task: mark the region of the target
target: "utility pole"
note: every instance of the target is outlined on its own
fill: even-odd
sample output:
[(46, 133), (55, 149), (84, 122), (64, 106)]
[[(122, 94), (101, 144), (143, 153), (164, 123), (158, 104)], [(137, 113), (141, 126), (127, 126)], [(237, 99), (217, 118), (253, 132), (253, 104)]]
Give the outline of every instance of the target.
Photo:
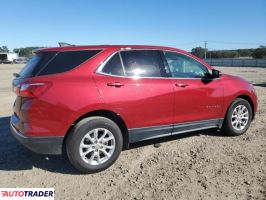
[(205, 56), (204, 57), (206, 61), (207, 55), (207, 41), (204, 42), (205, 50)]

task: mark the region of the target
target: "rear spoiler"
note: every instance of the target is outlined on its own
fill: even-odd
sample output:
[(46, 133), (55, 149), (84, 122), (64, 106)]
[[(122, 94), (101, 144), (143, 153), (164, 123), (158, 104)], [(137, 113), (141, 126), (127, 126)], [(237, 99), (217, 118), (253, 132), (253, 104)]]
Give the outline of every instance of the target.
[[(58, 42), (60, 48), (61, 47), (74, 46), (76, 46), (74, 44), (70, 44), (65, 42)], [(39, 52), (40, 50), (48, 48), (46, 47), (42, 48), (39, 48), (32, 51), (32, 54), (35, 54)]]

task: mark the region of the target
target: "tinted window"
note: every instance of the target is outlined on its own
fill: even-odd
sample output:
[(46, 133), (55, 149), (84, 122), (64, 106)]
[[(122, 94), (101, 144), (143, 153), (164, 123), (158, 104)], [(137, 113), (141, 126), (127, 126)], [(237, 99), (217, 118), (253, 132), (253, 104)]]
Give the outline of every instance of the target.
[(172, 76), (172, 77), (191, 78), (200, 78), (204, 77), (208, 73), (208, 69), (202, 64), (195, 60), (194, 59), (182, 54), (180, 54), (173, 52), (169, 52), (165, 51), (164, 54), (171, 72)]
[(35, 76), (41, 69), (45, 67), (46, 64), (55, 56), (56, 52), (41, 52), (43, 53), (39, 53), (32, 57), (30, 60), (21, 71), (19, 74), (20, 75), (19, 78), (29, 78)]
[(151, 50), (134, 50), (130, 51), (122, 51), (121, 54), (125, 70), (125, 72), (127, 76), (148, 77), (162, 77), (160, 69), (161, 61), (159, 51)]
[(117, 52), (115, 55), (111, 57), (111, 58), (104, 67), (102, 71), (103, 72), (107, 74), (113, 75), (124, 76), (124, 72), (122, 66), (119, 54)]
[(101, 51), (99, 50), (87, 50), (85, 51), (67, 51), (58, 53), (55, 58), (50, 61), (47, 65), (39, 74), (40, 75), (45, 75), (59, 73), (65, 72), (70, 70), (78, 66), (87, 60), (95, 55)]

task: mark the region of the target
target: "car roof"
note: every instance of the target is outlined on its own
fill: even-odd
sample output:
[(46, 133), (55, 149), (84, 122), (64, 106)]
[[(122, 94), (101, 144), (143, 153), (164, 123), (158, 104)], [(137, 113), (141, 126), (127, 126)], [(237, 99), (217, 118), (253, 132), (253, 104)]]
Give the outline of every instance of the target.
[(175, 51), (186, 52), (180, 49), (169, 47), (162, 46), (144, 45), (83, 45), (85, 46), (79, 45), (69, 45), (71, 46), (58, 47), (44, 48), (38, 49), (35, 51), (36, 53), (44, 51), (65, 51), (80, 50), (105, 49), (149, 49), (166, 50), (173, 50)]
[(79, 45), (69, 45), (71, 46), (57, 47), (47, 48), (43, 48), (35, 50), (35, 54), (36, 53), (48, 51), (54, 51), (59, 52), (66, 51), (85, 50), (95, 50), (97, 49), (102, 50), (106, 50), (117, 51), (121, 49), (127, 50), (132, 49), (147, 49), (164, 50), (173, 51), (181, 53), (189, 56), (200, 62), (209, 68), (212, 69), (212, 67), (207, 63), (195, 56), (183, 50), (176, 48), (163, 46), (147, 45), (83, 45), (85, 46)]

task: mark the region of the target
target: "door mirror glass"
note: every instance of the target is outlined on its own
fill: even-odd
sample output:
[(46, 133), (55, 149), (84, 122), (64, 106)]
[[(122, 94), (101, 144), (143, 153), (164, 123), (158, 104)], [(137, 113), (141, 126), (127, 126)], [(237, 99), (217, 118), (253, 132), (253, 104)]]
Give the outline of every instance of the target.
[(212, 72), (212, 78), (219, 78), (220, 76), (220, 71), (219, 70), (213, 69)]

